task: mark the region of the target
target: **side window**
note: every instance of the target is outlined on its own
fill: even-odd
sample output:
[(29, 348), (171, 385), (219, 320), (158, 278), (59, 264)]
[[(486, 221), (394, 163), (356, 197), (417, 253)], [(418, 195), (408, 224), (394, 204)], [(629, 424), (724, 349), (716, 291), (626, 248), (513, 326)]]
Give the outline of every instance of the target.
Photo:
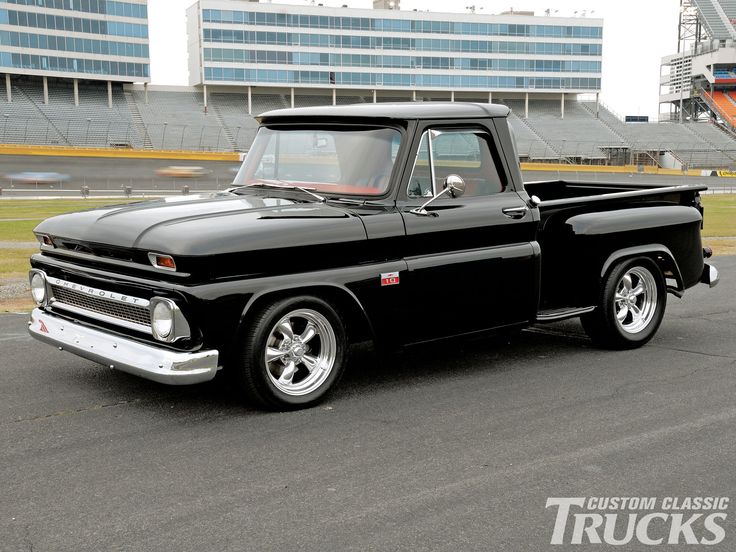
[(415, 198), (432, 197), (433, 193), (432, 181), (430, 165), (429, 142), (429, 133), (425, 132), (421, 139), (407, 191), (408, 198)]
[(266, 146), (257, 169), (254, 174), (253, 177), (257, 179), (276, 179), (276, 140), (271, 139)]
[(447, 175), (456, 174), (462, 177), (466, 184), (465, 197), (485, 196), (502, 192), (505, 187), (499, 175), (488, 138), (484, 133), (472, 130), (432, 131), (432, 158), (434, 165), (435, 189), (441, 190)]
[(419, 198), (430, 197), (442, 189), (447, 176), (453, 174), (461, 176), (466, 184), (465, 197), (485, 196), (503, 192), (505, 187), (497, 168), (488, 138), (482, 131), (472, 130), (433, 130), (423, 133), (407, 191), (408, 198)]

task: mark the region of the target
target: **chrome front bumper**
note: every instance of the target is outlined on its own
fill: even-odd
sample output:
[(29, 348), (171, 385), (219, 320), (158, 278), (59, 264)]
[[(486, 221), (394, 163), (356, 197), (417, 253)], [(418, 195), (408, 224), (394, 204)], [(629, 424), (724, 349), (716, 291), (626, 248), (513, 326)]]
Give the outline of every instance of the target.
[(211, 350), (192, 352), (177, 352), (145, 344), (129, 339), (110, 335), (63, 319), (37, 308), (32, 311), (29, 326), (30, 335), (39, 340), (106, 366), (162, 383), (175, 385), (194, 384), (210, 380), (215, 377), (218, 369), (218, 350)]
[(718, 271), (715, 267), (711, 265), (705, 264), (703, 272), (701, 276), (700, 282), (703, 283), (708, 284), (711, 288), (716, 286), (719, 281), (719, 275)]

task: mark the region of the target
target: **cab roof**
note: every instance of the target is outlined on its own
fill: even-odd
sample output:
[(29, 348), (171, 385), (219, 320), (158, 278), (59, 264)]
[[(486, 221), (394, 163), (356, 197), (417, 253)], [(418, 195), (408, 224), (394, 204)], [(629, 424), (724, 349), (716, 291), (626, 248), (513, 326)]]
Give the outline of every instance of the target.
[(504, 105), (483, 103), (447, 102), (403, 102), (401, 103), (368, 103), (334, 106), (320, 106), (273, 110), (262, 114), (256, 119), (260, 122), (273, 119), (310, 117), (331, 118), (349, 117), (395, 119), (403, 120), (416, 119), (472, 119), (496, 117), (506, 117), (509, 113), (510, 109)]

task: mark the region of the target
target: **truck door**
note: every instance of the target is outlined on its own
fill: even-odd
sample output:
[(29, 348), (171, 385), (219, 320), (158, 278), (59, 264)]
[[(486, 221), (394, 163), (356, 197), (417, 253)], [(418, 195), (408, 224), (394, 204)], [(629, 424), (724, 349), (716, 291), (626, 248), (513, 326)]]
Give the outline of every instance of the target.
[[(408, 167), (397, 199), (406, 229), (404, 255), (407, 265), (406, 277), (401, 280), (407, 302), (405, 328), (407, 343), (526, 322), (536, 315), (539, 289), (539, 247), (535, 240), (538, 218), (510, 183), (498, 147), (498, 141), (493, 126), (465, 124), (431, 124), (419, 129), (415, 138), (413, 167)], [(465, 181), (465, 194), (457, 198), (444, 196), (427, 207), (428, 216), (413, 214), (411, 210), (420, 206), (443, 188), (446, 177), (455, 174)]]

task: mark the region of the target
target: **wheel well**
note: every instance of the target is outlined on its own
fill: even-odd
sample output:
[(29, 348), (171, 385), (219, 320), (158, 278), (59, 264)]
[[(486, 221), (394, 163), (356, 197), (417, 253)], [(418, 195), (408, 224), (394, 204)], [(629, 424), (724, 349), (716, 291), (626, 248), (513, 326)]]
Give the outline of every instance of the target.
[(247, 305), (241, 323), (242, 327), (248, 324), (256, 313), (271, 303), (287, 298), (302, 295), (315, 296), (327, 302), (337, 310), (344, 323), (347, 333), (348, 341), (352, 343), (373, 339), (373, 331), (369, 320), (358, 299), (345, 289), (334, 286), (316, 286), (292, 288), (267, 292), (257, 297)]
[(640, 257), (648, 258), (658, 266), (664, 275), (665, 280), (675, 280), (675, 286), (667, 284), (668, 291), (676, 292), (680, 292), (684, 290), (684, 282), (678, 265), (668, 248), (660, 245), (649, 246), (635, 247), (614, 252), (606, 259), (602, 267), (601, 274), (601, 279), (605, 278), (615, 265), (633, 258)]

